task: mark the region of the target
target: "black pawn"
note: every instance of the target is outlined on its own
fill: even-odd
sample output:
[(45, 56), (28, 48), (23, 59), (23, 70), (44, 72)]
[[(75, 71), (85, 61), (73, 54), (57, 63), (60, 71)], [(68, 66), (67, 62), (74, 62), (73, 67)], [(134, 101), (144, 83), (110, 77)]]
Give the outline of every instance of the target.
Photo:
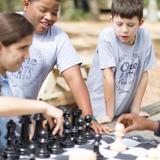
[(54, 135), (50, 135), (49, 139), (48, 137), (49, 145), (49, 149), (52, 154), (60, 154), (64, 152), (64, 150), (63, 150), (61, 145), (60, 142), (60, 138), (58, 134)]
[(84, 132), (84, 126), (83, 128), (84, 122), (82, 118), (79, 118), (78, 121), (78, 135), (75, 139), (75, 143), (79, 145), (86, 143), (86, 140)]
[(31, 142), (28, 146), (28, 154), (29, 160), (35, 160), (35, 154), (38, 146), (36, 144)]
[(92, 116), (90, 115), (86, 115), (85, 118), (85, 136), (87, 140), (95, 138), (94, 137), (94, 133), (92, 129), (91, 130), (91, 126)]
[(96, 154), (97, 160), (104, 160), (104, 158), (101, 154), (99, 150), (100, 143), (101, 139), (102, 138), (100, 134), (96, 134), (95, 137), (94, 146), (93, 150)]
[(73, 108), (72, 111), (72, 135), (73, 137), (77, 137), (78, 133), (78, 118), (79, 120), (81, 113), (82, 115), (82, 111), (81, 110), (77, 108)]
[(63, 137), (61, 143), (63, 147), (70, 148), (74, 146), (74, 143), (71, 136), (71, 126), (70, 122), (66, 119), (65, 118), (64, 125), (64, 130)]
[(7, 147), (4, 152), (5, 159), (8, 160), (15, 160), (19, 159), (19, 156), (15, 146), (15, 135), (16, 125), (14, 121), (12, 120), (10, 120), (7, 124), (7, 133), (6, 137), (7, 143)]
[(42, 129), (39, 135), (39, 139), (38, 140), (39, 144), (38, 148), (39, 147), (37, 150), (36, 157), (43, 159), (45, 158), (49, 158), (50, 156), (50, 152), (48, 150), (48, 145), (47, 138), (48, 140), (47, 131), (43, 129)]

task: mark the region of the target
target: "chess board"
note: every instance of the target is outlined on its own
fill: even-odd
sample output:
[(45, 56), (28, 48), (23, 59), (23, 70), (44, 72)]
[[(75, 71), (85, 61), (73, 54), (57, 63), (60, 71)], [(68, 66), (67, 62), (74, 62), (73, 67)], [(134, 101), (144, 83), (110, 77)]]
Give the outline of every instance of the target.
[[(82, 153), (81, 150), (89, 150), (93, 151), (96, 147), (97, 137), (93, 138), (91, 135), (92, 140), (88, 140), (85, 144), (85, 137), (90, 134), (93, 133), (90, 129), (90, 124), (92, 117), (88, 115), (83, 120), (80, 116), (81, 111), (77, 110), (73, 110), (71, 118), (68, 118), (70, 114), (67, 110), (64, 113), (64, 132), (62, 137), (52, 135), (52, 130), (49, 126), (42, 129), (42, 122), (44, 119), (42, 114), (38, 114), (33, 117), (33, 120), (35, 120), (35, 132), (31, 141), (28, 139), (29, 135), (29, 128), (30, 120), (29, 116), (25, 116), (21, 117), (21, 132), (20, 137), (15, 137), (15, 125), (14, 121), (10, 120), (7, 124), (7, 132), (6, 137), (7, 143), (7, 147), (3, 148), (4, 147), (0, 148), (0, 160), (3, 160), (8, 157), (8, 160), (17, 160), (19, 156), (20, 156), (19, 160), (41, 160), (37, 156), (41, 157), (45, 160), (68, 160), (70, 155), (76, 152), (78, 154)], [(156, 148), (159, 143), (155, 140), (147, 140), (140, 136), (136, 136), (128, 137), (127, 136), (123, 137), (122, 142), (126, 144), (127, 150), (121, 153), (115, 152), (110, 150), (110, 145), (115, 141), (115, 137), (113, 133), (100, 136), (98, 143), (100, 154), (105, 158), (96, 160), (146, 160), (147, 158), (148, 150), (151, 148)], [(60, 152), (64, 149), (64, 152), (59, 154), (52, 154), (49, 156), (49, 149), (54, 153)], [(58, 144), (54, 145), (56, 141), (57, 142), (62, 145), (63, 149), (58, 148)], [(49, 157), (49, 158), (44, 159), (44, 157)], [(82, 145), (75, 145), (77, 144), (84, 144)], [(72, 147), (70, 148), (63, 148), (65, 147)], [(75, 127), (77, 128), (75, 133)], [(54, 151), (56, 147), (56, 152)], [(20, 155), (25, 155), (21, 157)]]
[[(147, 158), (148, 149), (157, 147), (158, 143), (156, 140), (147, 140), (143, 138), (140, 136), (125, 137), (124, 136), (123, 141), (127, 146), (127, 150), (121, 153), (115, 152), (110, 150), (109, 147), (110, 145), (115, 139), (114, 135), (110, 134), (106, 135), (103, 135), (102, 138), (100, 148), (100, 152), (104, 157), (105, 160), (146, 160)], [(74, 147), (70, 148), (64, 149), (64, 153), (55, 155), (53, 154), (50, 156), (51, 157), (43, 160), (68, 160), (69, 156), (69, 155), (78, 150), (82, 150), (85, 149), (94, 151), (93, 150), (93, 146), (94, 140), (90, 140), (89, 142), (83, 145), (75, 145)], [(36, 160), (41, 160), (37, 158), (36, 158)]]

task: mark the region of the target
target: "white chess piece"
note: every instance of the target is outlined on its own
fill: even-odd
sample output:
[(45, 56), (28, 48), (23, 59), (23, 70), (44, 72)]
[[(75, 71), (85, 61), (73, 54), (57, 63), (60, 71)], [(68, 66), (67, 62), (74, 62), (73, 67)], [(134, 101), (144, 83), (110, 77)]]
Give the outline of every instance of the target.
[(69, 155), (69, 160), (96, 160), (97, 158), (96, 159), (96, 154), (92, 151), (85, 149), (78, 149), (76, 150)]
[(156, 148), (152, 148), (148, 150), (148, 156), (147, 154), (148, 159), (146, 160), (158, 160), (158, 153)]
[(116, 137), (115, 141), (110, 145), (110, 150), (118, 152), (122, 152), (126, 150), (127, 149), (126, 145), (122, 142), (122, 138), (124, 135), (124, 125), (121, 123), (117, 123), (115, 129), (115, 133), (114, 133)]
[[(158, 160), (160, 160), (160, 144), (159, 144), (156, 149), (157, 151), (158, 156), (157, 154), (157, 156)], [(159, 153), (159, 154), (158, 155), (158, 153)]]

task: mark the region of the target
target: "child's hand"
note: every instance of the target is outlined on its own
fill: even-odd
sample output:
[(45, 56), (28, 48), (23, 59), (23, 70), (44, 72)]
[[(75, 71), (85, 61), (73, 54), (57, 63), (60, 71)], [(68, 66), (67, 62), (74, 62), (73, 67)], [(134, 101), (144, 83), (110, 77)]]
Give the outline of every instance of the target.
[(91, 127), (95, 132), (96, 133), (108, 133), (112, 131), (112, 129), (108, 127), (106, 126), (108, 125), (101, 124), (95, 121), (92, 121), (91, 123)]
[(125, 132), (128, 132), (136, 130), (143, 130), (145, 129), (145, 125), (146, 119), (142, 117), (141, 117), (138, 115), (134, 113), (127, 113), (129, 114), (124, 114), (118, 118), (118, 122), (121, 123), (123, 123), (125, 127)]
[[(49, 116), (53, 118), (55, 118), (56, 124), (54, 129), (53, 132), (54, 136), (57, 132), (58, 133), (61, 135), (63, 131), (63, 121), (64, 123), (63, 115), (63, 111), (53, 106), (49, 105), (49, 106), (45, 114), (48, 116)], [(52, 124), (52, 122), (48, 122), (51, 124)]]

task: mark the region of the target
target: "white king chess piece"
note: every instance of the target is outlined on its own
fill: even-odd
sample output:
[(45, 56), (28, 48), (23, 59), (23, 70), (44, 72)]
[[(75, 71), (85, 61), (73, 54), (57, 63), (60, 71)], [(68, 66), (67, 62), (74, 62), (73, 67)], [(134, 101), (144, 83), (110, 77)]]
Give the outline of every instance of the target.
[(122, 152), (126, 150), (127, 149), (126, 145), (122, 142), (122, 138), (124, 135), (124, 125), (121, 123), (117, 123), (115, 129), (115, 133), (114, 133), (116, 137), (115, 141), (110, 145), (110, 150), (117, 152)]

